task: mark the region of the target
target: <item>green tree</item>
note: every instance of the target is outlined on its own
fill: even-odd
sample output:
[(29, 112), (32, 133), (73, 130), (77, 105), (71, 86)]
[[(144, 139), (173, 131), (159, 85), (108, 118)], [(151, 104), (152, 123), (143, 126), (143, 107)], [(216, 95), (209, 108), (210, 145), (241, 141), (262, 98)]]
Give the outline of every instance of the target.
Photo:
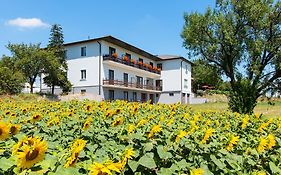
[(11, 51), (13, 57), (12, 58), (15, 64), (15, 67), (22, 72), (27, 81), (30, 85), (30, 93), (33, 93), (33, 88), (37, 77), (42, 73), (48, 73), (46, 72), (52, 68), (50, 67), (56, 67), (54, 66), (58, 65), (57, 61), (53, 52), (49, 50), (40, 48), (40, 44), (29, 44), (31, 45), (23, 44), (10, 44), (6, 47)]
[(266, 93), (269, 89), (273, 87), (276, 82), (281, 76), (281, 23), (281, 5), (280, 1), (266, 0), (217, 0), (216, 7), (213, 9), (208, 8), (204, 14), (197, 13), (185, 14), (185, 23), (182, 35), (184, 41), (184, 45), (188, 50), (192, 51), (194, 55), (200, 55), (209, 62), (219, 67), (229, 79), (232, 91), (229, 96), (229, 107), (234, 111), (242, 113), (252, 113), (257, 102), (257, 98)]
[(219, 69), (214, 65), (208, 64), (207, 60), (199, 59), (194, 61), (194, 65), (192, 67), (192, 78), (193, 76), (192, 88), (195, 93), (197, 89), (202, 89), (202, 86), (206, 85), (218, 88), (222, 82), (220, 69)]
[(0, 60), (0, 94), (17, 94), (21, 92), (25, 81), (23, 74), (20, 71), (16, 69), (14, 61), (9, 57), (5, 56)]
[(48, 71), (44, 78), (44, 83), (51, 87), (51, 91), (53, 95), (54, 93), (55, 86), (60, 86), (63, 90), (64, 92), (68, 92), (70, 89), (71, 85), (69, 81), (67, 79), (67, 69), (68, 69), (65, 56), (65, 52), (63, 42), (64, 44), (64, 40), (62, 28), (59, 24), (54, 24), (51, 29), (51, 32), (49, 40), (48, 49), (53, 51), (54, 52), (59, 64), (58, 65), (49, 67)]

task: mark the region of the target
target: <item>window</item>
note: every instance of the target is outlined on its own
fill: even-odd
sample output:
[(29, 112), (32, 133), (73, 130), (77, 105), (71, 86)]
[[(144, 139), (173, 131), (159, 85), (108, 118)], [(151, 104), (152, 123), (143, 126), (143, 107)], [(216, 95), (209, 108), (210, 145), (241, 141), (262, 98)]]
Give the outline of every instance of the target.
[(123, 74), (124, 78), (123, 76), (124, 80), (124, 85), (127, 86), (128, 86), (128, 74), (126, 73)]
[(86, 70), (81, 70), (81, 80), (86, 80)]
[(188, 80), (186, 79), (184, 79), (184, 88), (187, 89), (188, 87)]
[(81, 56), (86, 56), (86, 47), (81, 47)]
[(143, 64), (143, 59), (141, 58), (139, 58), (139, 62), (142, 62)]
[(109, 100), (114, 100), (114, 90), (109, 90)]
[(131, 54), (126, 53), (125, 56), (127, 56), (129, 61), (130, 64), (131, 58)]
[(86, 93), (86, 89), (81, 89), (81, 94), (85, 94)]
[(124, 91), (124, 100), (128, 101), (128, 91)]
[(157, 64), (157, 68), (160, 68), (162, 71), (162, 63), (158, 63), (160, 64)]
[(169, 93), (169, 96), (174, 96), (174, 93)]
[(109, 47), (109, 55), (112, 56), (112, 54), (116, 53), (116, 49), (111, 47)]
[(137, 92), (133, 92), (133, 101), (137, 101)]
[(188, 67), (189, 66), (185, 65), (185, 74), (188, 74)]
[(150, 64), (153, 68), (153, 62), (150, 62)]

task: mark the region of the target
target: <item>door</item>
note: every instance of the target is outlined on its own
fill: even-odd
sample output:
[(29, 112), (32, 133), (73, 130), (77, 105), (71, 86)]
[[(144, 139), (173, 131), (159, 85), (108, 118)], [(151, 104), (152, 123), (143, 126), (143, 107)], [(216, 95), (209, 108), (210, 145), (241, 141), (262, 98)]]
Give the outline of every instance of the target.
[(136, 87), (139, 88), (143, 88), (143, 77), (141, 77), (137, 76), (137, 83)]
[(109, 84), (112, 84), (113, 86), (114, 82), (114, 70), (109, 70)]
[(156, 90), (160, 90), (161, 92), (162, 88), (162, 80), (156, 80)]
[(129, 74), (125, 73), (123, 75), (124, 82), (124, 86), (128, 87), (128, 75)]
[(114, 90), (109, 90), (109, 99), (110, 101), (114, 100)]
[(149, 99), (151, 104), (155, 103), (154, 102), (154, 94), (149, 94)]
[(186, 103), (185, 100), (185, 95), (187, 94), (183, 93), (182, 92), (181, 104), (185, 104)]
[(141, 93), (141, 102), (146, 102), (147, 100), (147, 94), (143, 93)]
[(124, 100), (127, 101), (128, 101), (128, 91), (124, 91)]

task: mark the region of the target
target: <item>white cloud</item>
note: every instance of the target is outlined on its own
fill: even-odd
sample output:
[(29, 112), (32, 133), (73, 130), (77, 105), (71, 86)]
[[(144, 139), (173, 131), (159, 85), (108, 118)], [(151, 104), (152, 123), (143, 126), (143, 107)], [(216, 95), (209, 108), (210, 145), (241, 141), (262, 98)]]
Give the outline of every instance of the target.
[(7, 25), (20, 27), (21, 28), (46, 28), (50, 26), (49, 24), (43, 22), (41, 19), (37, 18), (15, 18), (17, 19), (13, 19), (6, 22)]

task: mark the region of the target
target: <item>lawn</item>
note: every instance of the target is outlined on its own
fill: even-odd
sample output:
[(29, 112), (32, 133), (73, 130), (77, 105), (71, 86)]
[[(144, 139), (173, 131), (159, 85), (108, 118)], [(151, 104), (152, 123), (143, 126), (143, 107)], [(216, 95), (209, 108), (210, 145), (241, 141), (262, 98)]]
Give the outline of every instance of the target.
[[(267, 103), (269, 102), (259, 102), (254, 111), (254, 112), (259, 114), (263, 114), (269, 117), (277, 117), (281, 116), (281, 102), (275, 102), (275, 104), (271, 105)], [(219, 111), (228, 110), (228, 106), (226, 102), (209, 102), (211, 103), (199, 104), (195, 104), (189, 105), (196, 111), (204, 111), (208, 110), (215, 111)]]

